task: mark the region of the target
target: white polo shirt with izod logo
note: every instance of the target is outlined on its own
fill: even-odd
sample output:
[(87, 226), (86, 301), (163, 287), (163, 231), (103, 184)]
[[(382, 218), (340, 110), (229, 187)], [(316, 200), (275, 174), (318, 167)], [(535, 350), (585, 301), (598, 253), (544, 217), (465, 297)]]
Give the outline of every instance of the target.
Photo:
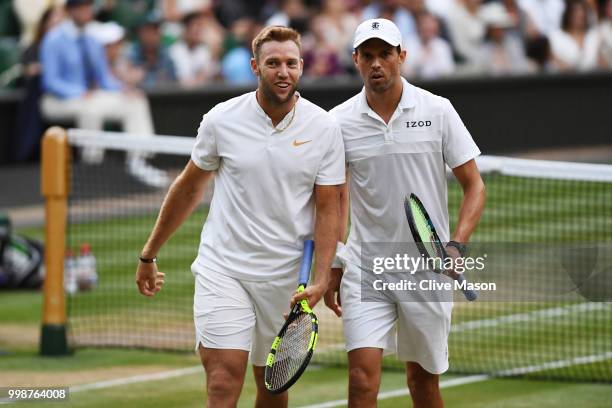
[(446, 243), (449, 239), (446, 166), (455, 168), (478, 156), (480, 151), (449, 100), (412, 85), (402, 78), (403, 92), (398, 107), (387, 125), (368, 105), (364, 89), (358, 94), (330, 111), (337, 121), (342, 131), (348, 168), (351, 216), (351, 229), (347, 243), (337, 256), (348, 262), (360, 265), (361, 243), (390, 243), (413, 242), (403, 205), (405, 196), (414, 193), (420, 198), (433, 220), (441, 240)]
[(191, 267), (195, 271), (207, 269), (240, 279), (253, 280), (271, 280), (296, 272), (299, 267), (304, 240), (313, 238), (315, 213), (314, 198), (314, 185), (339, 185), (345, 182), (344, 150), (341, 132), (335, 120), (325, 111), (302, 97), (298, 97), (294, 112), (290, 111), (275, 128), (257, 101), (254, 91), (216, 105), (202, 119), (191, 159), (200, 169), (216, 171), (214, 192), (210, 210), (202, 231), (198, 256)]

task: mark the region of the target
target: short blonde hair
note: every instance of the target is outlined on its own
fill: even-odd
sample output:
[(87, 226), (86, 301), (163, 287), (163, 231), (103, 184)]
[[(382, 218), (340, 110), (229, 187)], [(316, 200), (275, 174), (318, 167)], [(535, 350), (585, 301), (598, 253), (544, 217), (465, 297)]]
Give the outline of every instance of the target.
[(268, 26), (261, 30), (257, 36), (252, 40), (252, 48), (253, 54), (256, 60), (259, 60), (259, 53), (261, 48), (264, 43), (272, 41), (282, 42), (289, 41), (294, 41), (301, 53), (301, 36), (297, 31), (291, 28), (282, 26)]

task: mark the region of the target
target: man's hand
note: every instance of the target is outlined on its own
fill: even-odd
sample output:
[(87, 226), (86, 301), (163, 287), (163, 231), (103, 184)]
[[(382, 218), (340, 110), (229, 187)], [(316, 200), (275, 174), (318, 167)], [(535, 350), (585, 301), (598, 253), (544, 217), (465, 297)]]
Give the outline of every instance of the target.
[(319, 301), (322, 297), (325, 292), (328, 285), (318, 284), (314, 284), (306, 287), (304, 291), (300, 293), (296, 293), (292, 296), (290, 305), (292, 307), (297, 303), (306, 298), (310, 308), (314, 308)]
[(340, 286), (343, 273), (342, 268), (332, 268), (330, 275), (331, 280), (328, 289), (325, 293), (324, 297), (324, 301), (327, 307), (333, 311), (338, 317), (342, 316), (341, 300), (340, 295)]
[[(453, 260), (453, 265), (455, 265), (456, 260), (462, 257), (457, 248), (453, 246), (446, 246), (445, 249), (447, 256)], [(444, 274), (456, 280), (458, 276), (460, 273), (457, 272), (453, 269), (448, 269), (444, 271)]]
[(140, 293), (145, 296), (152, 297), (161, 290), (165, 282), (164, 280), (165, 274), (157, 270), (156, 263), (147, 263), (139, 262), (139, 264), (136, 273), (136, 282)]

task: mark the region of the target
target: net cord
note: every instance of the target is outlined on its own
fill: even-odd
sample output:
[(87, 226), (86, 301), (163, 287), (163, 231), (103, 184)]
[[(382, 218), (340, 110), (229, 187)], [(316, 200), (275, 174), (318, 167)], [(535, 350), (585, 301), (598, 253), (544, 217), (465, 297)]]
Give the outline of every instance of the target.
[[(612, 182), (612, 165), (543, 160), (513, 158), (500, 156), (480, 156), (475, 159), (481, 172), (486, 173), (495, 172), (503, 175), (546, 179), (603, 182)], [(138, 151), (150, 153), (171, 154), (190, 156), (195, 142), (195, 138), (180, 136), (148, 135), (128, 134), (120, 132), (114, 132), (80, 129), (68, 129), (68, 140), (70, 145), (81, 147), (96, 147), (124, 151)], [(142, 143), (145, 138), (147, 143)]]

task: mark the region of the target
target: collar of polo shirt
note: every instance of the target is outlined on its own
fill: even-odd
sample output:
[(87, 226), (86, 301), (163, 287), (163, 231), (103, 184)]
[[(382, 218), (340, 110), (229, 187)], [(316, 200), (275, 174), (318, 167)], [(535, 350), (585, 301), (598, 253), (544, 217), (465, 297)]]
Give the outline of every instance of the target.
[[(413, 108), (416, 105), (414, 97), (414, 90), (412, 85), (402, 77), (401, 79), (403, 87), (402, 91), (402, 95), (398, 107), (399, 109), (404, 110)], [(360, 101), (359, 112), (362, 114), (367, 114), (372, 110), (367, 101), (365, 87), (363, 87), (361, 92)]]

